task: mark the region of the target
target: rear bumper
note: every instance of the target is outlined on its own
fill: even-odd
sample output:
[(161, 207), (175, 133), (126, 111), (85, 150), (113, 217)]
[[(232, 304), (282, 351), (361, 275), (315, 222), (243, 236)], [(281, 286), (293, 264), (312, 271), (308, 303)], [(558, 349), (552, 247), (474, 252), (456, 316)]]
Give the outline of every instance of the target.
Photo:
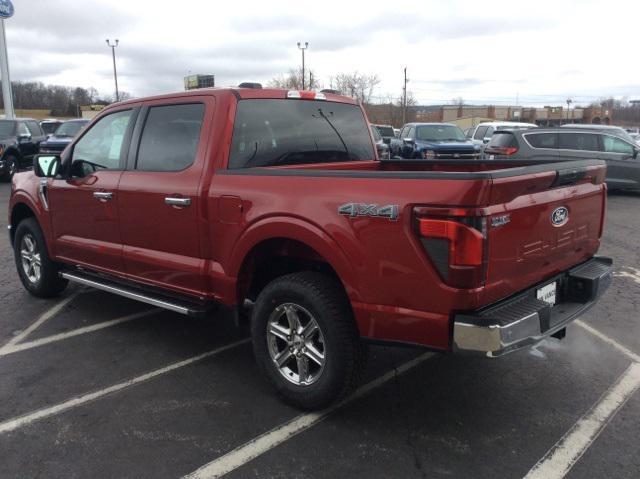
[[(595, 257), (590, 260), (515, 296), (476, 311), (457, 314), (454, 319), (453, 334), (453, 351), (457, 353), (467, 353), (478, 354), (490, 357), (497, 357), (537, 343), (559, 331), (594, 305), (611, 283), (613, 266), (611, 258)], [(536, 298), (537, 288), (556, 282), (556, 304), (552, 306)]]

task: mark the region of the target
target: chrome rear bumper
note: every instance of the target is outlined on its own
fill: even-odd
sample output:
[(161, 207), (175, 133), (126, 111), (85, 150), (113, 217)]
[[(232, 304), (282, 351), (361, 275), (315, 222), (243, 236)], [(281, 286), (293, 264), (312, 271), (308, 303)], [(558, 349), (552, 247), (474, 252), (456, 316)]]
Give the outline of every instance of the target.
[[(611, 283), (613, 267), (611, 258), (595, 257), (590, 260), (517, 295), (476, 311), (456, 315), (454, 319), (453, 336), (453, 350), (457, 353), (481, 354), (490, 357), (498, 357), (524, 347), (533, 345), (565, 328), (568, 324), (593, 306)], [(536, 298), (536, 289), (556, 281), (557, 296), (556, 304), (552, 306)]]

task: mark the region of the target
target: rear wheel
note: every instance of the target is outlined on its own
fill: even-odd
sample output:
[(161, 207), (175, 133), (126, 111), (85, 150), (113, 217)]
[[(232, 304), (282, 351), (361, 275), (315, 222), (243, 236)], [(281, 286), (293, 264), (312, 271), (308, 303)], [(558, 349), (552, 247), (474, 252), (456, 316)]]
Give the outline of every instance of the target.
[(309, 410), (324, 408), (347, 395), (359, 382), (366, 361), (366, 349), (361, 343), (345, 293), (333, 278), (314, 272), (301, 272), (287, 275), (276, 279), (266, 286), (257, 298), (252, 317), (252, 334), (254, 351), (258, 365), (284, 401), (300, 409)]
[(59, 276), (59, 265), (49, 258), (43, 234), (35, 218), (27, 218), (18, 225), (14, 240), (14, 257), (19, 276), (25, 289), (35, 296), (46, 298), (56, 296), (65, 289), (67, 282)]

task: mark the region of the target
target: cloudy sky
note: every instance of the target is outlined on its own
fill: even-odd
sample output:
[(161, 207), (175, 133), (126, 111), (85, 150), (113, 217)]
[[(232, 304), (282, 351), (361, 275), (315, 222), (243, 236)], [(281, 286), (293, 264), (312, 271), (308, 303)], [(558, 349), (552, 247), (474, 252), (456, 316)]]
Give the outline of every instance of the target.
[(241, 2), (140, 0), (13, 0), (16, 13), (6, 24), (12, 80), (32, 81), (95, 88), (106, 95), (113, 92), (112, 64), (105, 38), (120, 39), (117, 51), (120, 88), (138, 97), (183, 89), (183, 77), (190, 73), (215, 74), (217, 86), (236, 85), (241, 81), (266, 82), (300, 63), (297, 41), (308, 41), (307, 64), (328, 88), (332, 74), (355, 71), (378, 75), (381, 81), (375, 95), (382, 97), (401, 93), (404, 66), (408, 67), (409, 89), (421, 104), (446, 103), (457, 97), (477, 103), (544, 105), (564, 103), (568, 95), (579, 105), (607, 95), (640, 98), (640, 0), (577, 1), (571, 0), (449, 1), (359, 2), (325, 0), (310, 3), (298, 2), (245, 0)]

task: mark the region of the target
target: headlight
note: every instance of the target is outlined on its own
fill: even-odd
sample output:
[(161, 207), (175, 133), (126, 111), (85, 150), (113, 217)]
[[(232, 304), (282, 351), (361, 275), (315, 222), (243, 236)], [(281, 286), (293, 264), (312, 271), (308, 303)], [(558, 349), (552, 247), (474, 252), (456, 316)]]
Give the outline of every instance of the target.
[(423, 158), (426, 159), (430, 160), (435, 158), (436, 156), (435, 152), (432, 150), (424, 150), (422, 154)]

